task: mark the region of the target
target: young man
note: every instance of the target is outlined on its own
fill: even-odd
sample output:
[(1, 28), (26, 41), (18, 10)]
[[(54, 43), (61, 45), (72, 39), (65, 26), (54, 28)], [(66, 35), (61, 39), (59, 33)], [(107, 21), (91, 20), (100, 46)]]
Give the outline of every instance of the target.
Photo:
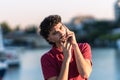
[(41, 61), (42, 69), (44, 77), (45, 80), (88, 80), (88, 79), (90, 75), (92, 70), (91, 49), (89, 44), (87, 43), (77, 43), (76, 38), (74, 32), (70, 31), (61, 21), (61, 17), (58, 15), (50, 15), (44, 19), (40, 25), (40, 34), (52, 45), (53, 45), (52, 49), (51, 49), (47, 52), (41, 57)]

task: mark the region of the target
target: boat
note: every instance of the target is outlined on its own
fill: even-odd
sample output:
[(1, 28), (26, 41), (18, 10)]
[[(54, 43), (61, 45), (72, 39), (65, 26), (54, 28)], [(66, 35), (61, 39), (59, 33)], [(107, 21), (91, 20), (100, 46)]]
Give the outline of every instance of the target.
[(19, 66), (20, 64), (19, 53), (15, 48), (11, 47), (7, 48), (4, 46), (3, 39), (2, 27), (0, 25), (0, 55), (4, 55), (0, 57), (5, 61), (9, 68), (10, 67), (15, 66)]
[(4, 48), (2, 40), (2, 36), (1, 32), (2, 34), (1, 29), (1, 25), (0, 27), (0, 80), (2, 80), (5, 75), (6, 72), (8, 68), (8, 65), (6, 61), (7, 57), (5, 54), (4, 49)]

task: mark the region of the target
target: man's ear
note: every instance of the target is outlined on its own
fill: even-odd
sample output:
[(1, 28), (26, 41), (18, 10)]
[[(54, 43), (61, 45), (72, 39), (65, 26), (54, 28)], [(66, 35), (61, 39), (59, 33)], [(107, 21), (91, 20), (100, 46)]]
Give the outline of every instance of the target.
[(50, 37), (48, 37), (47, 40), (50, 41)]
[(49, 37), (46, 39), (50, 42), (54, 42), (52, 38), (50, 37)]
[(51, 42), (52, 42), (52, 41), (51, 37), (48, 37), (47, 40)]

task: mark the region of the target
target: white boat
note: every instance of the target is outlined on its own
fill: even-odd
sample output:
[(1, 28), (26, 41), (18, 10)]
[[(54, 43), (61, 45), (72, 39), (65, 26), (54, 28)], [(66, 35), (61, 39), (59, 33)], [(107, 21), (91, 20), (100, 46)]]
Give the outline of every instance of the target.
[(7, 70), (8, 66), (5, 62), (1, 62), (0, 60), (0, 80), (2, 80), (3, 76), (4, 77)]
[(4, 76), (8, 67), (8, 65), (6, 61), (6, 56), (4, 52), (4, 48), (2, 39), (2, 35), (1, 32), (2, 34), (1, 29), (1, 25), (0, 28), (0, 80), (2, 80), (2, 79)]
[(20, 62), (19, 56), (18, 52), (19, 53), (16, 49), (12, 48), (5, 48), (4, 43), (3, 45), (3, 40), (2, 29), (0, 25), (0, 54), (4, 56), (1, 56), (1, 59), (4, 59), (6, 62), (8, 66), (19, 66)]
[(116, 41), (117, 53), (120, 53), (120, 39), (116, 40)]

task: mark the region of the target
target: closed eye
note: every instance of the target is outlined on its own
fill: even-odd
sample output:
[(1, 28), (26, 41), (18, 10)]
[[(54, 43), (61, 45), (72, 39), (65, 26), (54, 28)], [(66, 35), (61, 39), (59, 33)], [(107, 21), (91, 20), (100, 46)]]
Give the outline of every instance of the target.
[(62, 26), (60, 26), (60, 31), (62, 28)]
[(52, 34), (55, 35), (59, 32), (57, 31), (56, 31)]

